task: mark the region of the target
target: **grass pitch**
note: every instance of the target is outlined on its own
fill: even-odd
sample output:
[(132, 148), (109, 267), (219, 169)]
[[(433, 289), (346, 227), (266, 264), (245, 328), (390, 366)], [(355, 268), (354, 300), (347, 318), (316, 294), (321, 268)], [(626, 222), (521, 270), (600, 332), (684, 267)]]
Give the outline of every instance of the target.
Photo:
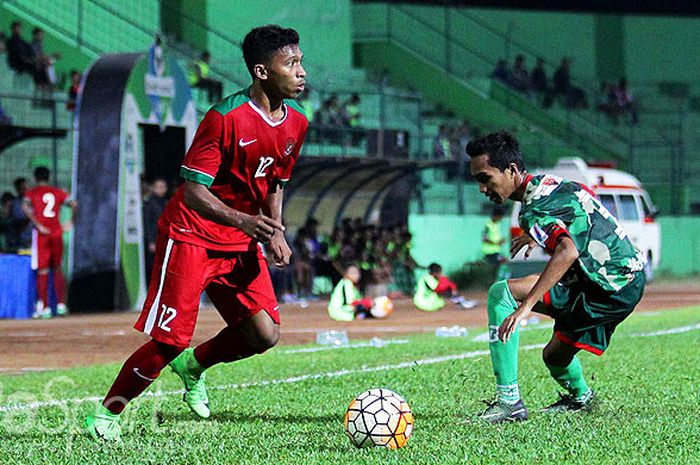
[[(581, 354), (585, 375), (600, 397), (598, 408), (589, 414), (544, 415), (537, 410), (557, 399), (558, 386), (549, 376), (536, 346), (547, 342), (552, 330), (545, 327), (529, 328), (521, 334), (520, 385), (532, 418), (526, 423), (492, 426), (472, 419), (483, 407), (481, 400), (491, 397), (494, 387), (487, 343), (479, 340), (484, 328), (471, 329), (467, 338), (438, 338), (430, 334), (407, 337), (408, 343), (301, 353), (290, 347), (279, 347), (264, 355), (233, 364), (215, 367), (207, 373), (213, 418), (198, 421), (181, 400), (179, 380), (168, 369), (148, 391), (149, 395), (131, 403), (124, 416), (122, 445), (95, 444), (81, 434), (79, 425), (98, 399), (104, 395), (120, 367), (116, 364), (52, 372), (0, 377), (0, 464), (278, 464), (459, 464), (468, 463), (509, 464), (700, 464), (700, 367), (700, 306), (669, 312), (633, 315), (618, 328), (608, 352), (602, 357)], [(343, 433), (344, 408), (359, 393), (373, 387), (388, 387), (406, 397), (416, 417), (415, 431), (405, 448), (395, 451), (380, 449), (355, 449)]]

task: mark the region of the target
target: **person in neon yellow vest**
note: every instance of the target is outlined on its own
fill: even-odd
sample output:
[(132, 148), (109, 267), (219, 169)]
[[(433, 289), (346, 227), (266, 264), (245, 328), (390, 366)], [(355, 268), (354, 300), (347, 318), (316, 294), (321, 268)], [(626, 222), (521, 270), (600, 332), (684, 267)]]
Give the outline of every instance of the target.
[(428, 268), (428, 273), (421, 277), (417, 284), (413, 300), (415, 306), (419, 309), (425, 311), (436, 311), (442, 309), (446, 304), (447, 299), (462, 309), (469, 309), (476, 306), (478, 302), (464, 298), (458, 292), (457, 285), (446, 277), (442, 272), (442, 267), (436, 263), (431, 263)]
[(503, 254), (502, 247), (505, 242), (505, 238), (502, 232), (501, 221), (504, 215), (503, 209), (499, 206), (495, 206), (490, 217), (486, 222), (482, 235), (482, 252), (486, 261), (493, 265), (497, 265), (505, 261)]
[(211, 104), (217, 102), (222, 99), (223, 87), (221, 81), (215, 80), (210, 77), (210, 66), (209, 64), (211, 56), (208, 51), (204, 51), (198, 59), (192, 61), (188, 75), (189, 86), (206, 89), (208, 95), (208, 99)]
[(352, 321), (356, 319), (363, 319), (371, 317), (370, 310), (372, 306), (372, 301), (368, 298), (364, 298), (357, 286), (361, 276), (359, 267), (353, 263), (345, 266), (343, 273), (343, 277), (334, 288), (328, 306), (328, 312), (330, 317), (337, 321)]

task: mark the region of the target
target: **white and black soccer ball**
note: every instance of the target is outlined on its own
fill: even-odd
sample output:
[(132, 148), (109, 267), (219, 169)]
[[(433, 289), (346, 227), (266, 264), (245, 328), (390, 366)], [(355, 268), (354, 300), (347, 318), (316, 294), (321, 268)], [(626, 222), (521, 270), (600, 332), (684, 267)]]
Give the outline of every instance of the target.
[(413, 430), (414, 420), (410, 407), (403, 397), (391, 390), (382, 388), (383, 389), (372, 389), (357, 396), (350, 404), (345, 415), (345, 432), (355, 446), (360, 448), (365, 447), (387, 447), (393, 449), (401, 448), (406, 444)]
[(374, 298), (372, 307), (370, 310), (370, 314), (375, 318), (385, 318), (389, 316), (393, 311), (393, 301), (387, 296), (380, 296), (375, 298)]

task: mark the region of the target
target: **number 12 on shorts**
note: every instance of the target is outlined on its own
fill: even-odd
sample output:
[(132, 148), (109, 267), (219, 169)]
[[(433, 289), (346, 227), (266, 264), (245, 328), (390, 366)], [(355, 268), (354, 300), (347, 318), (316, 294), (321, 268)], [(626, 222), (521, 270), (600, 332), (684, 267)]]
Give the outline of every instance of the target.
[(163, 330), (171, 333), (171, 329), (168, 325), (177, 315), (177, 310), (171, 307), (169, 307), (164, 304), (162, 304), (157, 326)]

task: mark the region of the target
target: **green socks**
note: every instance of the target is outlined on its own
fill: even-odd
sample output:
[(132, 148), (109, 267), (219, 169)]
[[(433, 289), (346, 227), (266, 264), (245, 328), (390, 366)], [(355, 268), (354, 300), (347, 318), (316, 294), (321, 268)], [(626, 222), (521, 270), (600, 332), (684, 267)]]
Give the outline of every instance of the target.
[(498, 339), (498, 329), (503, 320), (511, 314), (517, 308), (517, 304), (510, 291), (506, 281), (502, 280), (495, 283), (489, 288), (487, 306), (489, 329), (489, 345), (492, 363), (497, 384), (497, 400), (512, 404), (516, 403), (520, 398), (517, 379), (518, 363), (519, 332), (517, 328), (505, 344)]
[(560, 367), (547, 365), (548, 368), (552, 377), (577, 400), (581, 400), (586, 398), (589, 392), (589, 388), (583, 377), (582, 367), (580, 362), (575, 355), (570, 364), (566, 367)]

